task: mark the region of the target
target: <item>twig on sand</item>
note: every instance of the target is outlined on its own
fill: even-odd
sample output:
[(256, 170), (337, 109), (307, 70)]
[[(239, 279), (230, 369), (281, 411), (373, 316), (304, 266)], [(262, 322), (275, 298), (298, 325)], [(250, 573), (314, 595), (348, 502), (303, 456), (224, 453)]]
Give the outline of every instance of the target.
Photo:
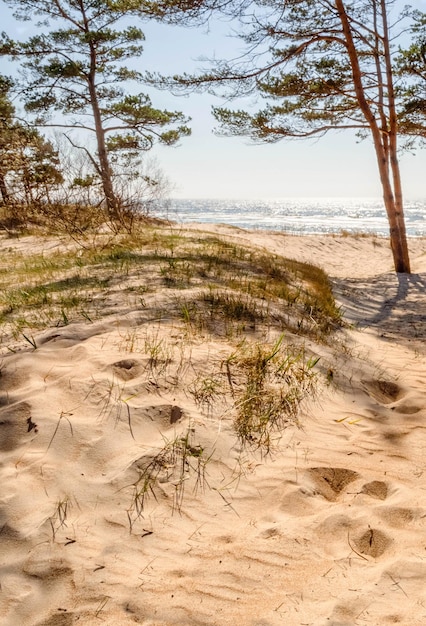
[(73, 435), (73, 430), (72, 425), (70, 421), (67, 416), (68, 415), (72, 415), (72, 413), (66, 413), (62, 411), (60, 415), (53, 434), (49, 443), (46, 452), (50, 449), (52, 443), (56, 435), (59, 428), (60, 423), (63, 417), (64, 418), (68, 421), (70, 428), (72, 437)]
[(393, 582), (395, 586), (399, 588), (407, 598), (409, 597), (405, 591), (401, 586), (399, 582), (395, 580), (395, 579), (392, 575), (388, 573), (389, 576)]
[(368, 559), (364, 556), (358, 552), (354, 549), (350, 542), (349, 536), (349, 532), (348, 530), (347, 541), (349, 546), (354, 553), (364, 560), (368, 561)]

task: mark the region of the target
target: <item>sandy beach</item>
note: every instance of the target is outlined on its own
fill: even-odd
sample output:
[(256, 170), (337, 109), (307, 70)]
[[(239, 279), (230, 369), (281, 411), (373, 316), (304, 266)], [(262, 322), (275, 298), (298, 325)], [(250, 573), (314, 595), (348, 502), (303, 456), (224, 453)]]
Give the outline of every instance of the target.
[[(208, 228), (209, 236), (250, 249), (317, 265), (328, 273), (345, 322), (324, 341), (284, 333), (281, 340), (306, 351), (315, 374), (315, 393), (303, 399), (298, 415), (273, 436), (268, 453), (241, 443), (236, 436), (234, 423), (240, 380), (235, 366), (249, 341), (243, 331), (220, 336), (196, 325), (189, 304), (200, 283), (194, 283), (181, 306), (183, 321), (169, 313), (183, 290), (149, 282), (151, 277), (129, 270), (97, 301), (102, 314), (72, 321), (63, 312), (63, 323), (14, 336), (4, 329), (0, 346), (0, 622), (2, 626), (130, 625), (159, 626), (377, 626), (382, 625), (425, 626), (426, 613), (426, 238), (410, 239), (412, 275), (395, 275), (388, 241), (374, 236), (297, 236), (217, 226)], [(51, 255), (65, 248), (63, 240), (24, 237), (0, 240), (0, 253)], [(262, 328), (255, 340), (273, 346), (277, 339)], [(206, 227), (193, 223), (175, 232), (205, 233)]]

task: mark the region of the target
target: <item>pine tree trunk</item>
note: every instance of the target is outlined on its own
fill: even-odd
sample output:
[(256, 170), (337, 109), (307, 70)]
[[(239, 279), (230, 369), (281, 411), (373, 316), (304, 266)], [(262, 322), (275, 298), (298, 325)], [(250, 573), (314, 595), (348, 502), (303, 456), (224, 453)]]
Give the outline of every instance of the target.
[(383, 194), (383, 198), (389, 225), (391, 250), (392, 250), (395, 271), (398, 273), (411, 273), (405, 223), (403, 209), (401, 184), (400, 180), (399, 165), (396, 152), (396, 142), (390, 141), (385, 143), (382, 135), (379, 129), (373, 125), (371, 129)]
[[(394, 263), (396, 273), (411, 273), (404, 216), (403, 211), (402, 202), (399, 202), (392, 190), (390, 181), (382, 179), (383, 197), (388, 219), (390, 231), (390, 240)], [(384, 178), (389, 178), (387, 171)]]
[(389, 114), (388, 137), (389, 160), (388, 171), (389, 173), (389, 164), (392, 178), (392, 185), (394, 201), (390, 207), (386, 206), (388, 214), (392, 214), (392, 224), (390, 218), (389, 220), (391, 235), (391, 246), (394, 258), (394, 263), (396, 272), (401, 273), (410, 273), (410, 265), (403, 207), (403, 198), (400, 171), (397, 153), (397, 146), (398, 124), (395, 101), (394, 81), (392, 63), (389, 35), (386, 0), (380, 0), (380, 5), (383, 29), (383, 34), (384, 62), (386, 73), (386, 83)]
[(96, 72), (96, 51), (92, 45), (91, 50), (91, 69), (88, 81), (91, 105), (94, 119), (97, 144), (97, 148), (99, 164), (99, 172), (105, 197), (108, 213), (111, 219), (115, 220), (119, 218), (120, 203), (114, 191), (112, 180), (112, 174), (105, 142), (105, 132), (103, 126), (95, 82)]
[(8, 193), (4, 175), (1, 171), (0, 174), (0, 192), (2, 200), (4, 204), (8, 204), (9, 200), (9, 195)]
[(117, 219), (119, 216), (119, 201), (115, 194), (112, 181), (111, 168), (109, 162), (108, 155), (105, 143), (105, 137), (98, 105), (97, 98), (92, 98), (92, 107), (95, 123), (100, 176), (105, 197), (108, 213), (111, 219)]
[(389, 111), (389, 124), (386, 119), (384, 103), (380, 103), (383, 89), (380, 65), (377, 61), (377, 81), (380, 89), (379, 108), (381, 115), (382, 127), (384, 122), (387, 128), (379, 128), (378, 122), (366, 98), (358, 55), (352, 33), (352, 29), (343, 0), (335, 0), (335, 4), (341, 22), (352, 72), (353, 82), (358, 103), (371, 132), (375, 150), (383, 193), (383, 197), (389, 223), (391, 248), (393, 256), (395, 271), (399, 273), (410, 273), (410, 265), (403, 209), (402, 194), (399, 166), (397, 155), (397, 119), (395, 109), (393, 82), (387, 22), (386, 5), (385, 0), (380, 0), (380, 5), (383, 24), (383, 34), (382, 38), (385, 51), (385, 65), (387, 96), (387, 104)]

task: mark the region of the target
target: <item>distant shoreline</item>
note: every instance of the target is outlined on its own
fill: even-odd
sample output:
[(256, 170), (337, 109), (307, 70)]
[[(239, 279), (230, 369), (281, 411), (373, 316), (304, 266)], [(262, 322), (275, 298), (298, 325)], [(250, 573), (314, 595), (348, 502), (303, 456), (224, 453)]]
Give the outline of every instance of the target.
[[(221, 224), (258, 231), (263, 230), (306, 235), (313, 235), (348, 233), (356, 235), (365, 234), (387, 237), (390, 232), (382, 200), (375, 198), (286, 198), (273, 200), (191, 199), (172, 199), (164, 208), (156, 207), (152, 214), (158, 217), (175, 221), (183, 225), (194, 222), (213, 225)], [(405, 214), (407, 236), (411, 238), (426, 236), (426, 199), (406, 201)]]

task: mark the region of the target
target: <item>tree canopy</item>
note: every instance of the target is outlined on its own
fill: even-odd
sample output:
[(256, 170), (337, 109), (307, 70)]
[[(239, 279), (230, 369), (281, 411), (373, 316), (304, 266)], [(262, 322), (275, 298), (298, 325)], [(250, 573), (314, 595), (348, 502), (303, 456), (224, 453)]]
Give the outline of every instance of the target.
[(9, 79), (0, 75), (0, 197), (3, 204), (28, 204), (40, 201), (48, 197), (52, 189), (63, 181), (58, 155), (51, 142), (46, 139), (34, 128), (15, 118), (15, 109), (10, 98), (10, 92), (14, 83)]
[[(141, 153), (147, 151), (157, 142), (173, 146), (182, 137), (190, 134), (187, 118), (180, 112), (155, 109), (148, 94), (127, 91), (132, 83), (141, 82), (142, 73), (128, 67), (130, 58), (141, 56), (144, 33), (136, 26), (123, 24), (125, 18), (131, 17), (144, 18), (145, 12), (137, 2), (108, 2), (101, 0), (7, 0), (7, 4), (14, 8), (17, 19), (27, 19), (34, 15), (44, 19), (39, 25), (40, 33), (23, 42), (12, 41), (4, 32), (1, 37), (0, 52), (22, 61), (24, 79), (20, 90), (28, 113), (35, 114), (35, 124), (60, 126), (95, 133), (97, 152), (90, 150), (86, 141), (80, 146), (88, 155), (96, 174), (101, 180), (104, 194), (111, 216), (118, 214), (120, 203), (114, 184), (114, 178), (120, 171), (120, 165), (126, 166), (127, 173), (133, 176)], [(113, 28), (122, 25), (121, 29)]]
[(400, 50), (397, 60), (399, 74), (403, 77), (404, 81), (400, 88), (400, 92), (402, 99), (402, 109), (400, 115), (400, 125), (403, 133), (414, 138), (421, 137), (426, 140), (426, 13), (415, 11), (413, 16), (414, 22), (411, 30), (412, 40), (409, 48)]

